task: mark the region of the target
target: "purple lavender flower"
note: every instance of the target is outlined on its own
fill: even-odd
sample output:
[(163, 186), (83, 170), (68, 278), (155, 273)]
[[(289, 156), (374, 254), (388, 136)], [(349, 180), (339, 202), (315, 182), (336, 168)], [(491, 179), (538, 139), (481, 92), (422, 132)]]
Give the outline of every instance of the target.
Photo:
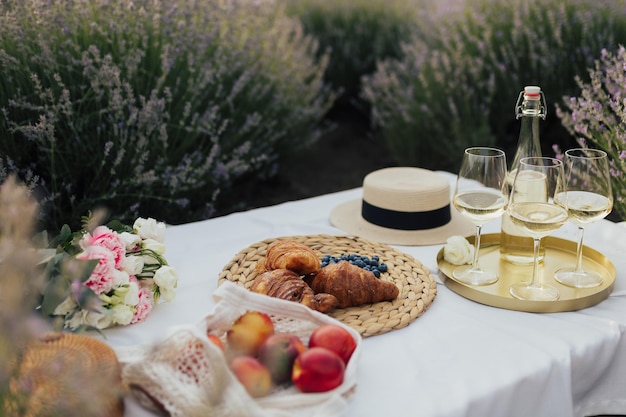
[(600, 55), (601, 59), (596, 61), (594, 69), (590, 69), (590, 81), (586, 83), (579, 77), (577, 81), (581, 89), (580, 97), (569, 97), (564, 100), (564, 109), (557, 105), (557, 114), (565, 128), (576, 137), (581, 144), (587, 146), (594, 146), (606, 151), (610, 159), (610, 171), (613, 178), (612, 184), (615, 198), (614, 207), (622, 218), (626, 218), (626, 185), (623, 180), (626, 170), (626, 101), (620, 98), (626, 96), (626, 48), (620, 46), (616, 54), (604, 49)]

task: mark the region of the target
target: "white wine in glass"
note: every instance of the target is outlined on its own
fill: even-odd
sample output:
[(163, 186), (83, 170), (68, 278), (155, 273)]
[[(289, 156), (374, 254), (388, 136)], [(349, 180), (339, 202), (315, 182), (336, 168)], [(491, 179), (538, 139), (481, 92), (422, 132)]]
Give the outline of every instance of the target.
[(564, 161), (565, 165), (566, 179), (564, 191), (556, 197), (558, 202), (568, 209), (569, 221), (579, 227), (579, 237), (577, 245), (576, 265), (559, 269), (555, 274), (555, 279), (562, 284), (577, 288), (588, 288), (600, 285), (603, 279), (601, 275), (593, 271), (584, 270), (582, 264), (583, 238), (585, 225), (596, 222), (609, 214), (613, 206), (613, 198), (608, 160), (607, 155), (604, 151), (585, 148), (577, 148), (566, 151)]
[[(531, 280), (527, 282), (514, 283), (510, 288), (511, 295), (521, 300), (546, 301), (557, 300), (560, 296), (557, 288), (541, 281), (539, 274), (539, 250), (541, 239), (558, 229), (568, 220), (568, 213), (566, 208), (556, 202), (554, 197), (563, 191), (564, 172), (562, 163), (559, 159), (544, 157), (531, 157), (522, 159), (512, 188), (508, 210), (512, 222), (518, 226), (533, 239), (534, 259)], [(521, 200), (516, 198), (517, 194), (515, 189), (531, 171), (534, 176), (541, 175), (543, 182), (541, 186), (545, 193), (538, 193), (536, 197), (529, 199), (527, 195)]]
[(480, 243), (481, 229), (484, 224), (499, 217), (504, 213), (508, 199), (504, 191), (506, 187), (506, 157), (503, 151), (494, 148), (480, 147), (473, 147), (465, 150), (460, 170), (457, 178), (453, 200), (453, 205), (459, 212), (476, 226), (473, 261), (471, 265), (460, 266), (453, 270), (452, 274), (453, 278), (464, 283), (474, 285), (485, 285), (497, 282), (498, 278), (496, 272), (483, 270), (478, 263)]

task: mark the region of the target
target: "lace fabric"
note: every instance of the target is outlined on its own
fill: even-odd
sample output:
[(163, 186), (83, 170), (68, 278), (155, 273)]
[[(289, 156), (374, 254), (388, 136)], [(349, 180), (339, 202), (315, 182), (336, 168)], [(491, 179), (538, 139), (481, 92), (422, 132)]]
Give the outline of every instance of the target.
[[(183, 326), (171, 330), (166, 338), (154, 346), (118, 349), (118, 356), (123, 368), (122, 374), (124, 380), (141, 404), (158, 412), (176, 417), (180, 416), (261, 417), (332, 417), (344, 414), (350, 393), (356, 388), (356, 371), (362, 337), (353, 329), (330, 317), (299, 304), (254, 293), (232, 283), (224, 282), (213, 295), (216, 303), (214, 310), (196, 324)], [(276, 332), (286, 332), (296, 334), (306, 345), (313, 330), (323, 324), (335, 324), (346, 328), (357, 341), (357, 347), (347, 367), (342, 385), (331, 391), (323, 393), (301, 393), (294, 386), (275, 387), (268, 396), (255, 399), (251, 398), (228, 367), (223, 352), (205, 337), (208, 329), (222, 337), (235, 319), (249, 309), (268, 313), (272, 318)]]

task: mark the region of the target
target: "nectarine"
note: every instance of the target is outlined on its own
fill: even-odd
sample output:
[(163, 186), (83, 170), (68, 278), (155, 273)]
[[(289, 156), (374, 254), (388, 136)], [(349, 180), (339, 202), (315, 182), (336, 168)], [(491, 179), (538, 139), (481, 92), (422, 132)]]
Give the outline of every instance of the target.
[(283, 333), (276, 333), (269, 336), (261, 346), (258, 351), (258, 358), (270, 371), (274, 383), (279, 384), (290, 382), (293, 364), (297, 356), (304, 351), (306, 347), (299, 337), (293, 334)]
[(308, 349), (300, 354), (296, 359), (293, 366), (292, 375), (292, 380), (297, 389), (304, 393), (319, 392), (325, 392), (333, 389), (339, 386), (343, 381), (345, 370), (345, 365), (342, 359), (334, 352), (325, 348), (319, 347), (314, 347)]
[(260, 361), (250, 356), (236, 356), (230, 363), (231, 370), (246, 390), (251, 397), (256, 398), (267, 395), (271, 389), (272, 385), (270, 372)]
[(324, 347), (338, 354), (342, 359), (346, 365), (356, 348), (356, 342), (348, 330), (340, 326), (331, 324), (323, 325), (314, 330), (310, 336), (308, 344), (309, 347)]
[(225, 349), (224, 345), (221, 339), (215, 334), (211, 333), (207, 333), (207, 336), (210, 341), (224, 352)]
[(236, 319), (227, 331), (226, 336), (230, 356), (247, 355), (255, 356), (258, 349), (268, 336), (274, 333), (274, 327), (271, 318), (268, 314), (257, 311), (248, 311)]

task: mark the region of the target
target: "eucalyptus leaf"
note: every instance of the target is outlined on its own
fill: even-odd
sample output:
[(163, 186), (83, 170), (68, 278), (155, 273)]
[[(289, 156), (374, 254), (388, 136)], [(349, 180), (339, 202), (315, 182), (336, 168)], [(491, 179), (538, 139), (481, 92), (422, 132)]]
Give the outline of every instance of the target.
[(107, 225), (110, 229), (118, 233), (126, 232), (131, 233), (133, 232), (133, 228), (130, 226), (123, 223), (118, 220), (111, 220)]
[(52, 315), (56, 307), (66, 299), (71, 294), (71, 283), (74, 281), (86, 282), (100, 260), (79, 260), (63, 251), (55, 255), (47, 265), (46, 274), (48, 281), (43, 291), (43, 298), (41, 308), (43, 315)]
[(72, 235), (72, 231), (68, 224), (64, 224), (61, 228), (59, 234), (53, 238), (50, 243), (50, 247), (65, 246), (66, 243), (71, 241)]
[(65, 279), (62, 275), (58, 274), (59, 275), (52, 276), (45, 287), (43, 293), (43, 298), (41, 306), (42, 314), (49, 316), (53, 315), (56, 308), (59, 305), (67, 298), (70, 293), (70, 281)]

